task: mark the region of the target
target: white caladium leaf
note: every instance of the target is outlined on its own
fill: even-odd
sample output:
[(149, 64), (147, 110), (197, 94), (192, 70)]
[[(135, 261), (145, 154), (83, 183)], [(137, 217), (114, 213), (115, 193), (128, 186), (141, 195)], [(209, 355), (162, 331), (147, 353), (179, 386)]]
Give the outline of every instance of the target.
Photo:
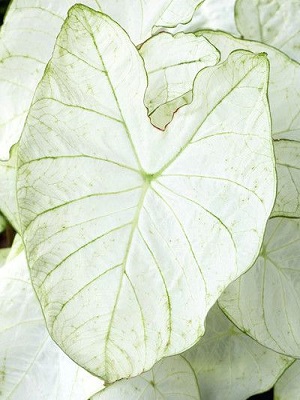
[(281, 353), (300, 358), (300, 321), (299, 316), (300, 300), (300, 289), (299, 285), (300, 275), (300, 219), (281, 218), (271, 218), (267, 225), (264, 242), (259, 256), (253, 267), (225, 290), (219, 301), (226, 314), (242, 329), (263, 345)]
[(281, 0), (236, 0), (235, 13), (236, 22), (239, 32), (247, 39), (253, 39), (273, 46), (281, 50), (297, 61), (300, 61), (300, 27), (299, 23), (300, 17), (300, 4), (299, 0), (280, 1)]
[(206, 0), (203, 4), (195, 13), (191, 21), (187, 24), (178, 26), (176, 29), (169, 30), (172, 32), (194, 32), (201, 29), (211, 29), (222, 30), (237, 36), (240, 36), (235, 24), (234, 14), (234, 10), (235, 0)]
[[(69, 8), (75, 4), (77, 0), (61, 0), (57, 1), (41, 0), (13, 0), (10, 7), (0, 34), (0, 96), (1, 109), (0, 118), (0, 159), (7, 160), (11, 146), (19, 140), (30, 105), (37, 85), (43, 74), (45, 67), (51, 56), (56, 39)], [(152, 28), (162, 26), (171, 27), (190, 20), (196, 7), (201, 4), (202, 0), (161, 0), (153, 2), (152, 0), (123, 0), (121, 5), (118, 0), (82, 0), (81, 3), (108, 14), (119, 23), (129, 34), (134, 43), (138, 44), (150, 37)]]
[(148, 86), (145, 95), (145, 105), (147, 106), (149, 115), (153, 124), (159, 128), (164, 129), (172, 119), (175, 112), (180, 107), (187, 104), (192, 100), (191, 90), (196, 74), (205, 67), (215, 65), (219, 60), (219, 52), (205, 38), (191, 34), (178, 33), (174, 36), (168, 33), (163, 32), (151, 38), (143, 44), (139, 51), (144, 60), (148, 78)]
[(0, 268), (4, 265), (5, 265), (6, 260), (9, 253), (9, 250), (11, 249), (5, 248), (1, 248), (0, 251)]
[(16, 234), (13, 240), (13, 242), (12, 247), (8, 250), (10, 250), (6, 261), (9, 262), (11, 261), (18, 256), (23, 252), (24, 252), (24, 247), (21, 236), (18, 234)]
[(277, 196), (273, 211), (273, 215), (279, 215), (295, 217), (300, 217), (300, 141), (279, 140), (274, 143), (275, 156), (278, 181)]
[(154, 399), (165, 400), (245, 400), (254, 394), (262, 392), (272, 387), (284, 370), (292, 363), (293, 359), (285, 357), (262, 346), (236, 328), (224, 315), (216, 305), (208, 314), (206, 333), (195, 346), (180, 355), (166, 358), (157, 363), (151, 370), (138, 377), (127, 380), (120, 381), (110, 386), (94, 396), (90, 400), (150, 400)]
[(68, 355), (85, 368), (109, 381), (136, 375), (150, 368), (162, 357), (181, 352), (195, 343), (203, 333), (206, 314), (225, 287), (253, 263), (259, 251), (266, 222), (274, 201), (275, 191), (275, 175), (268, 106), (266, 99), (268, 72), (268, 63), (264, 55), (237, 51), (223, 64), (203, 70), (194, 81), (193, 103), (180, 109), (164, 133), (152, 126), (143, 102), (147, 79), (142, 58), (123, 30), (107, 16), (80, 5), (72, 8), (61, 32), (51, 61), (36, 93), (19, 146), (18, 198), (22, 221), (22, 230), (34, 285), (46, 317), (48, 328), (52, 336)]
[(220, 50), (222, 60), (225, 60), (231, 52), (237, 49), (244, 49), (256, 52), (266, 52), (270, 61), (269, 99), (272, 119), (272, 135), (274, 140), (274, 144), (276, 159), (278, 183), (277, 196), (272, 216), (281, 216), (300, 217), (300, 196), (299, 192), (300, 170), (300, 159), (299, 155), (300, 141), (300, 64), (293, 61), (283, 53), (269, 46), (257, 42), (241, 40), (235, 38), (230, 35), (221, 32), (205, 31), (207, 32), (200, 31), (198, 35), (203, 35), (214, 45)]
[(62, 352), (49, 336), (42, 313), (31, 284), (24, 253), (24, 251), (6, 264), (0, 270), (0, 398), (11, 400), (30, 400), (34, 399), (45, 400), (85, 400), (102, 388), (103, 384), (100, 380), (79, 367)]
[(4, 214), (6, 218), (17, 232), (20, 232), (20, 224), (18, 210), (16, 194), (16, 172), (17, 150), (16, 145), (12, 150), (10, 159), (7, 161), (0, 161), (0, 211)]
[(300, 400), (300, 361), (298, 360), (293, 363), (284, 373), (280, 378), (276, 384), (274, 388), (274, 400)]

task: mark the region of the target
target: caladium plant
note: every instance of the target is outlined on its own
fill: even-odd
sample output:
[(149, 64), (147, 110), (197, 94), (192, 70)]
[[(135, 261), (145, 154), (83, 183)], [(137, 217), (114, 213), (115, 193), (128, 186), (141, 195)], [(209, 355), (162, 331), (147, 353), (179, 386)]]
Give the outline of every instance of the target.
[[(0, 35), (0, 100), (3, 110), (0, 126), (0, 206), (2, 231), (9, 223), (19, 234), (9, 254), (7, 249), (0, 253), (1, 328), (0, 375), (0, 399), (154, 399), (241, 400), (275, 385), (277, 399), (296, 398), (300, 334), (298, 281), (300, 214), (299, 178), (300, 72), (297, 51), (297, 26), (285, 31), (280, 39), (269, 28), (268, 33), (254, 36), (253, 21), (264, 21), (272, 27), (276, 18), (284, 19), (298, 9), (295, 1), (283, 8), (257, 1), (250, 5), (240, 0), (235, 3), (236, 28), (234, 24), (234, 2), (178, 0), (120, 2), (116, 0), (84, 1), (82, 5), (72, 1), (13, 0)], [(225, 29), (229, 32), (211, 31), (207, 28)], [(54, 363), (50, 374), (45, 371)]]

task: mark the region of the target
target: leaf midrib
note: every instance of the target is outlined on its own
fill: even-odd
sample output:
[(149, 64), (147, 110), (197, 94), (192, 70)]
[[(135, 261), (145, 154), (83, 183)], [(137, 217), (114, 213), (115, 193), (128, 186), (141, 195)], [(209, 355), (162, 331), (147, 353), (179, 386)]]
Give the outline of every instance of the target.
[(118, 304), (118, 302), (122, 288), (124, 277), (126, 273), (126, 267), (134, 235), (138, 226), (141, 210), (143, 206), (145, 197), (147, 192), (150, 185), (149, 181), (145, 180), (145, 182), (142, 188), (141, 195), (137, 207), (132, 223), (131, 229), (128, 240), (122, 264), (122, 271), (120, 280), (114, 306), (111, 315), (110, 321), (107, 330), (107, 334), (105, 338), (104, 357), (105, 369), (107, 373), (107, 369), (106, 367), (108, 363), (107, 360), (108, 356), (107, 355), (108, 344), (115, 315)]
[(112, 92), (113, 96), (115, 100), (122, 119), (123, 125), (125, 129), (126, 133), (135, 157), (139, 168), (142, 172), (143, 169), (136, 149), (131, 136), (125, 119), (120, 105), (112, 83), (108, 69), (107, 69), (100, 51), (97, 44), (95, 37), (92, 31), (92, 29), (87, 18), (85, 18), (86, 22), (90, 29), (88, 31), (91, 37), (95, 47), (100, 60), (106, 73), (107, 80)]

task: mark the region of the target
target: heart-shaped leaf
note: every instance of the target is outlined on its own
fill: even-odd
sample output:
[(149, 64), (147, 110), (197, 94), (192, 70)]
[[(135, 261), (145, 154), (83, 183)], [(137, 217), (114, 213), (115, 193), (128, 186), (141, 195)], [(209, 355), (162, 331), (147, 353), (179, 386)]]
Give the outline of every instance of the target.
[[(34, 399), (43, 400), (85, 400), (102, 388), (102, 382), (79, 367), (65, 355), (51, 339), (47, 331), (42, 313), (31, 284), (25, 258), (25, 253), (23, 252), (8, 262), (0, 270), (0, 306), (1, 310), (0, 317), (0, 398), (8, 400), (30, 400)], [(18, 242), (13, 247), (13, 252), (18, 252), (19, 247)]]
[[(5, 160), (9, 159), (9, 152), (12, 145), (18, 142), (36, 87), (42, 76), (46, 65), (51, 56), (56, 39), (69, 8), (78, 2), (74, 0), (59, 0), (55, 1), (41, 0), (13, 0), (11, 4), (4, 24), (1, 29), (0, 46), (0, 101), (1, 105), (0, 122), (0, 159)], [(108, 14), (119, 23), (129, 34), (134, 43), (139, 44), (151, 36), (152, 29), (164, 26), (171, 27), (190, 20), (197, 6), (201, 4), (203, 0), (122, 0), (121, 5), (119, 0), (82, 0), (81, 3)]]
[(299, 317), (300, 301), (300, 289), (299, 285), (300, 277), (300, 219), (278, 218), (273, 218), (268, 222), (262, 249), (260, 255), (253, 267), (225, 290), (219, 301), (226, 314), (242, 329), (263, 345), (276, 351), (300, 359), (300, 321)]
[(162, 357), (180, 352), (192, 346), (203, 333), (206, 314), (225, 287), (251, 265), (258, 254), (266, 222), (274, 201), (275, 191), (274, 159), (270, 135), (269, 112), (266, 98), (268, 65), (265, 55), (237, 51), (223, 64), (203, 70), (194, 81), (193, 103), (180, 109), (164, 133), (151, 126), (143, 101), (147, 80), (142, 58), (121, 28), (106, 16), (79, 5), (72, 8), (59, 36), (53, 57), (37, 90), (19, 146), (18, 196), (23, 234), (33, 282), (44, 312), (51, 335), (67, 354), (85, 368), (109, 381), (136, 375), (150, 368)]
[(138, 377), (117, 382), (94, 396), (90, 400), (148, 400), (152, 399), (167, 400), (236, 400), (247, 399), (254, 394), (265, 391), (274, 385), (278, 378), (294, 360), (265, 348), (243, 333), (230, 322), (216, 304), (209, 312), (206, 323), (207, 327), (204, 337), (192, 348), (180, 355), (166, 358), (157, 363), (151, 370)]
[(270, 61), (269, 97), (272, 121), (272, 135), (274, 142), (278, 182), (277, 195), (272, 215), (279, 216), (300, 217), (300, 195), (299, 191), (300, 175), (300, 86), (300, 64), (292, 60), (283, 53), (269, 46), (259, 43), (251, 41), (240, 40), (222, 32), (200, 31), (199, 35), (203, 35), (221, 51), (221, 59), (225, 60), (231, 52), (237, 49), (243, 49), (255, 52), (266, 52)]
[(300, 61), (300, 4), (299, 0), (280, 1), (276, 0), (237, 0), (235, 7), (235, 16), (238, 29), (245, 39), (254, 39), (273, 46), (288, 54), (293, 59)]

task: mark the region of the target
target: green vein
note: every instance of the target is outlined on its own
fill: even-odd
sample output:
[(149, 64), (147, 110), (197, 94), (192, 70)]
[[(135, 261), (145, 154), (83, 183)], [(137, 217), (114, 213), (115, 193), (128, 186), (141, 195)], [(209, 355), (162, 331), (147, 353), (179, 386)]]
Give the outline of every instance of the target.
[[(88, 31), (91, 37), (98, 54), (100, 60), (106, 72), (105, 76), (106, 76), (108, 82), (115, 100), (119, 111), (122, 118), (123, 125), (125, 129), (128, 138), (132, 149), (134, 153), (136, 160), (141, 171), (143, 170), (139, 159), (137, 151), (134, 144), (127, 125), (118, 99), (116, 94), (114, 88), (108, 69), (107, 69), (100, 51), (97, 44), (96, 40), (89, 22), (87, 18), (86, 19), (85, 17), (87, 25), (91, 28)], [(84, 26), (80, 20), (78, 20), (82, 25), (83, 26)]]
[(123, 265), (121, 263), (110, 268), (103, 272), (99, 275), (94, 278), (86, 284), (83, 286), (65, 302), (59, 311), (55, 316), (52, 322), (52, 329), (54, 329), (54, 326), (57, 321), (57, 319), (61, 314), (66, 306), (83, 291), (88, 287), (94, 283), (99, 279), (108, 273), (116, 269), (121, 266)]
[(138, 305), (141, 317), (143, 329), (144, 337), (144, 343), (145, 347), (144, 348), (145, 352), (144, 356), (145, 356), (144, 364), (145, 366), (146, 355), (146, 351), (147, 335), (146, 330), (145, 319), (142, 306), (140, 302), (136, 291), (134, 286), (131, 281), (126, 271), (124, 273), (133, 291), (136, 301)]
[(205, 136), (204, 136), (194, 141), (191, 141), (190, 144), (195, 144), (201, 141), (212, 138), (220, 136), (232, 135), (241, 136), (245, 138), (246, 141), (249, 137), (255, 137), (267, 142), (268, 144), (269, 142), (269, 140), (259, 135), (247, 133), (233, 132), (218, 132), (213, 134)]
[(155, 174), (155, 177), (159, 177), (179, 156), (191, 143), (194, 138), (202, 126), (210, 116), (223, 101), (242, 83), (255, 68), (256, 67), (252, 67), (246, 74), (222, 97), (217, 102), (206, 115), (205, 117), (192, 133), (190, 137), (186, 142), (174, 156)]
[(170, 341), (172, 329), (172, 318), (171, 313), (172, 309), (171, 302), (166, 282), (161, 269), (157, 260), (153, 252), (146, 241), (140, 229), (138, 227), (138, 231), (143, 242), (151, 256), (156, 266), (163, 283), (167, 299), (168, 324), (169, 325), (168, 330), (168, 340), (165, 347), (165, 351), (167, 350), (169, 345), (170, 345)]
[[(282, 353), (283, 354), (285, 354), (285, 351), (279, 344), (275, 339), (269, 329), (266, 319), (265, 309), (266, 299), (265, 295), (266, 277), (266, 272), (267, 268), (266, 267), (266, 263), (267, 259), (265, 257), (264, 259), (264, 263), (262, 281), (262, 291), (261, 296), (262, 306), (263, 322), (267, 332), (269, 335), (269, 336), (274, 342), (278, 347)], [(254, 339), (257, 340), (257, 339), (254, 335)]]
[[(299, 343), (296, 339), (296, 338), (294, 334), (294, 330), (291, 324), (287, 311), (288, 308), (286, 300), (286, 293), (285, 288), (283, 282), (281, 278), (279, 278), (282, 291), (281, 292), (281, 296), (283, 301), (283, 305), (284, 305), (283, 309), (285, 312), (286, 320), (291, 333), (295, 343), (297, 344), (297, 347), (299, 347)], [(286, 278), (286, 276), (281, 268), (271, 259), (268, 256), (267, 259), (272, 265), (274, 265), (277, 270), (280, 274)], [(295, 291), (295, 289), (296, 288), (292, 287), (292, 290)], [(297, 298), (299, 296), (296, 296), (296, 300)]]
[(218, 180), (227, 182), (233, 184), (242, 188), (251, 193), (264, 205), (264, 203), (262, 199), (258, 196), (256, 192), (241, 184), (235, 181), (233, 181), (227, 178), (211, 176), (198, 175), (192, 174), (164, 174), (162, 178), (167, 177), (184, 177), (188, 178), (192, 177), (193, 178), (198, 178), (212, 180)]
[(136, 169), (126, 165), (113, 160), (103, 158), (90, 155), (86, 154), (80, 154), (76, 155), (66, 155), (50, 156), (46, 156), (40, 157), (36, 159), (32, 159), (26, 162), (23, 162), (20, 168), (21, 169), (25, 166), (29, 164), (43, 160), (53, 160), (66, 159), (71, 158), (69, 159), (83, 158), (87, 158), (92, 159), (98, 161), (110, 163), (115, 165), (121, 168), (127, 169), (131, 171), (135, 172), (140, 175), (140, 171)]
[(201, 393), (199, 384), (196, 373), (192, 365), (188, 359), (182, 354), (178, 356), (182, 357), (185, 360), (190, 367), (192, 371), (193, 375), (194, 376), (198, 391), (199, 396), (199, 400), (200, 400)]
[(71, 52), (71, 51), (64, 47), (58, 44), (56, 44), (56, 47), (60, 48), (62, 50), (83, 63), (89, 67), (96, 70), (98, 73), (99, 71), (103, 73), (107, 72), (103, 70), (103, 71), (99, 69), (99, 67), (93, 65), (88, 62), (82, 58), (78, 56), (78, 55)]
[(274, 249), (270, 251), (267, 251), (267, 253), (268, 255), (272, 253), (274, 253), (283, 249), (290, 246), (295, 243), (299, 241), (300, 241), (300, 239), (298, 238), (290, 242), (285, 244), (285, 245), (278, 247), (277, 247)]
[(200, 58), (193, 60), (189, 61), (181, 62), (179, 62), (175, 64), (171, 64), (163, 67), (159, 67), (159, 68), (153, 70), (147, 71), (148, 75), (150, 75), (157, 72), (164, 71), (170, 68), (174, 68), (178, 66), (191, 64), (198, 63), (202, 63), (204, 62), (198, 59)]
[(186, 240), (190, 250), (193, 258), (196, 264), (202, 278), (204, 286), (206, 297), (208, 293), (207, 291), (207, 287), (205, 279), (201, 268), (199, 264), (193, 249), (192, 245), (189, 240), (188, 236), (185, 231), (183, 225), (173, 209), (159, 193), (152, 187), (151, 188), (153, 191), (162, 201), (169, 209), (175, 218), (175, 219), (179, 225), (184, 236)]
[(203, 205), (196, 201), (178, 193), (169, 188), (158, 181), (157, 183), (163, 187), (170, 192), (177, 196), (197, 205), (198, 206), (210, 215), (220, 223), (225, 229), (229, 235), (233, 244), (235, 251), (235, 259), (236, 257), (237, 251), (237, 247), (232, 233), (226, 225), (219, 217), (209, 210), (203, 206)]
[(123, 280), (125, 275), (128, 258), (130, 251), (134, 235), (138, 226), (140, 215), (143, 205), (146, 194), (149, 187), (149, 182), (145, 181), (135, 215), (131, 223), (131, 229), (128, 240), (122, 265), (123, 272), (121, 276), (117, 293), (114, 307), (112, 311), (109, 326), (108, 324), (107, 334), (105, 338), (105, 357), (104, 361), (105, 367), (108, 363), (107, 354), (108, 348), (108, 344), (110, 340), (111, 331), (119, 299), (122, 288)]
[[(268, 238), (266, 237), (264, 242), (263, 245), (264, 248), (267, 249), (267, 247), (272, 240), (274, 236), (282, 224), (283, 223), (283, 219), (280, 219), (279, 217), (277, 225), (275, 227)], [(267, 251), (268, 253), (268, 250)]]
[(300, 166), (296, 167), (298, 166), (288, 165), (290, 164), (285, 164), (277, 162), (276, 161), (276, 165), (279, 165), (283, 167), (287, 167), (289, 169), (294, 169), (298, 171), (299, 173), (300, 169)]
[(11, 54), (3, 58), (1, 58), (1, 63), (9, 59), (15, 58), (19, 58), (26, 59), (45, 65), (46, 64), (45, 62), (38, 59), (34, 57), (28, 55), (16, 54)]
[(59, 19), (63, 21), (64, 19), (63, 17), (55, 13), (48, 9), (40, 7), (33, 7), (35, 6), (26, 7), (22, 6), (24, 7), (15, 7), (15, 10), (40, 10), (53, 16), (58, 18)]
[(29, 223), (24, 231), (24, 233), (25, 233), (34, 221), (41, 216), (48, 213), (60, 208), (77, 202), (89, 198), (95, 197), (110, 196), (117, 195), (133, 191), (141, 188), (141, 186), (137, 186), (132, 188), (121, 191), (116, 192), (98, 193), (89, 194), (63, 203), (53, 207), (49, 209), (47, 209), (36, 215)]
[(10, 326), (0, 330), (0, 334), (2, 334), (7, 331), (11, 329), (14, 329), (14, 335), (17, 332), (16, 327), (23, 325), (25, 325), (29, 323), (38, 323), (42, 325), (44, 324), (44, 321), (42, 317), (40, 317), (40, 318), (28, 320), (18, 322), (18, 323), (11, 325)]
[[(38, 247), (42, 244), (46, 242), (50, 243), (50, 239), (61, 233), (65, 233), (70, 229), (78, 227), (76, 226), (81, 226), (81, 227), (86, 224), (88, 224), (97, 220), (111, 216), (122, 212), (131, 210), (137, 207), (136, 206), (135, 204), (134, 206), (128, 207), (124, 209), (119, 209), (115, 211), (89, 219), (90, 220), (85, 220), (77, 223), (73, 225), (69, 225), (55, 232), (49, 236), (46, 237), (42, 240), (38, 242), (35, 246), (30, 249), (30, 253), (33, 254)], [(38, 232), (38, 230), (36, 230), (36, 235)]]
[(64, 102), (55, 98), (49, 97), (44, 97), (37, 100), (33, 103), (31, 107), (45, 100), (48, 100), (53, 101), (62, 105), (66, 107), (81, 109), (81, 110), (93, 113), (102, 117), (109, 119), (122, 125), (125, 123), (123, 121), (111, 116), (100, 112), (96, 110), (85, 107), (80, 105), (70, 104)]
[[(114, 228), (90, 240), (81, 246), (77, 248), (73, 252), (69, 253), (66, 257), (57, 264), (56, 264), (54, 268), (46, 274), (44, 279), (40, 284), (39, 289), (43, 286), (45, 282), (52, 274), (54, 272), (64, 263), (71, 257), (83, 249), (99, 240), (108, 235), (112, 233), (122, 229), (130, 225), (130, 223), (127, 223), (120, 226)], [(32, 264), (32, 268), (33, 270), (33, 266)]]
[(148, 216), (154, 228), (157, 233), (162, 239), (168, 248), (171, 254), (171, 256), (173, 256), (177, 264), (181, 270), (183, 275), (184, 276), (186, 281), (187, 287), (189, 290), (191, 297), (194, 300), (193, 294), (190, 289), (190, 285), (188, 283), (188, 279), (186, 274), (185, 269), (179, 260), (173, 249), (170, 245), (168, 241), (162, 234), (159, 230), (156, 224), (151, 216), (150, 212), (147, 210), (145, 206), (144, 205), (144, 209)]
[(15, 385), (11, 392), (10, 392), (6, 398), (7, 400), (12, 398), (12, 395), (20, 385), (24, 379), (26, 375), (30, 370), (33, 366), (36, 360), (42, 351), (42, 350), (46, 344), (47, 344), (51, 337), (47, 336), (46, 335), (46, 339), (44, 339), (35, 354), (33, 359), (30, 363), (28, 367), (24, 372), (20, 378), (19, 382)]

